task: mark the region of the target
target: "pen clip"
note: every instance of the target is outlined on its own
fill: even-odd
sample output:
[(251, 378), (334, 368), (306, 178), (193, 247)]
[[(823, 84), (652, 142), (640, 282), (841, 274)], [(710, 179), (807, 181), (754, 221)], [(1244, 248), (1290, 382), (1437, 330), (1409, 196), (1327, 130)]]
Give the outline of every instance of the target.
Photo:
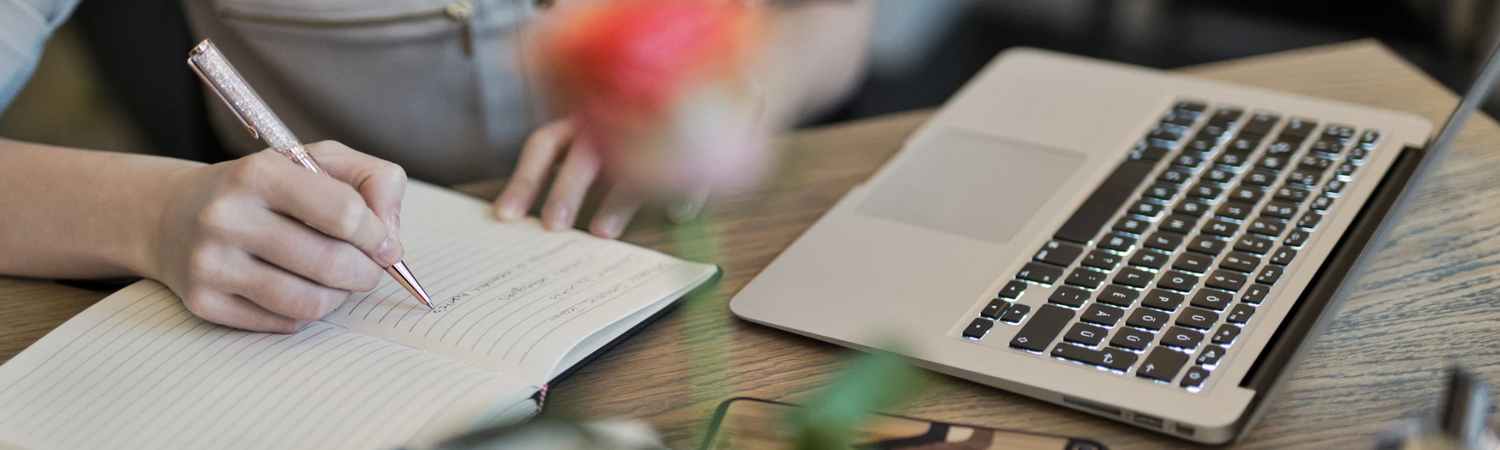
[(210, 89), (216, 95), (226, 104), (231, 112), (242, 124), (254, 139), (260, 139), (260, 134), (230, 101), (224, 94), (219, 86), (211, 79), (207, 76), (197, 62), (197, 58), (205, 54), (212, 44), (207, 39), (196, 46), (191, 51), (187, 62), (190, 67)]

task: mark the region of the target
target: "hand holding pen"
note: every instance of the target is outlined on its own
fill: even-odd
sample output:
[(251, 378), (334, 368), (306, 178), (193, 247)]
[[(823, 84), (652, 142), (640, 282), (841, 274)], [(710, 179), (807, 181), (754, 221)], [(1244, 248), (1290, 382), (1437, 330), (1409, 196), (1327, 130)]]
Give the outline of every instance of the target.
[[(394, 164), (355, 151), (334, 141), (300, 146), (309, 162), (316, 158), (324, 174), (315, 173), (271, 150), (207, 167), (185, 167), (161, 179), (162, 207), (152, 215), (155, 230), (139, 273), (162, 281), (181, 297), (189, 310), (209, 321), (257, 331), (291, 332), (339, 307), (352, 291), (367, 291), (377, 287), (386, 266), (398, 266), (404, 252), (397, 237), (396, 223), (406, 185), (405, 173)], [(411, 288), (425, 297), (413, 277)]]

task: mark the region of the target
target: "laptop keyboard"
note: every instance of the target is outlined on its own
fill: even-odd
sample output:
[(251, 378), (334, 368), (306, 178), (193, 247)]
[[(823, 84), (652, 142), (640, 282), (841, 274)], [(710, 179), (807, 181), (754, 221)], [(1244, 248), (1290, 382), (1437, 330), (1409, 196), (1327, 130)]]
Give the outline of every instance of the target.
[[(1198, 391), (1283, 275), (1343, 191), (1380, 140), (1381, 132), (1271, 112), (1185, 100), (1177, 102), (1123, 162), (963, 331), (963, 337), (980, 341), (996, 326), (1020, 327), (1007, 345), (1013, 349), (1093, 366), (1115, 374)], [(1036, 286), (1051, 287), (1045, 304), (1035, 309), (1016, 302)]]

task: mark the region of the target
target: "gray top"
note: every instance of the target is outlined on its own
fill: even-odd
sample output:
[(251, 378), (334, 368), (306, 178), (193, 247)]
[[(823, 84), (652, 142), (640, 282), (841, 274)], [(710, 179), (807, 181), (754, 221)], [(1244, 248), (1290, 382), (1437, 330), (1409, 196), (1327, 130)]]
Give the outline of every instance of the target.
[[(272, 109), (304, 143), (333, 138), (361, 151), (401, 164), (412, 177), (444, 184), (508, 175), (526, 135), (548, 117), (521, 71), (528, 58), (521, 49), (521, 25), (539, 12), (532, 0), (183, 0), (195, 36), (212, 39)], [(33, 70), (46, 38), (70, 13), (78, 0), (0, 0), (0, 108), (8, 105)], [(244, 155), (266, 147), (254, 140), (216, 97), (207, 94), (212, 122), (232, 152)], [(183, 48), (184, 65), (189, 48)]]
[(4, 111), (14, 99), (34, 70), (46, 41), (56, 27), (66, 19), (77, 4), (79, 0), (0, 0), (0, 111)]

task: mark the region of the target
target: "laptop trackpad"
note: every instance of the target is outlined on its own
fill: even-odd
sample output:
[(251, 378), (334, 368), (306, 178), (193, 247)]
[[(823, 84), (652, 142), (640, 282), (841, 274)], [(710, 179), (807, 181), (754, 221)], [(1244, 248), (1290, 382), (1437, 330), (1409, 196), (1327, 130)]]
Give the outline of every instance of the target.
[(946, 130), (915, 151), (914, 156), (894, 173), (856, 208), (859, 213), (1004, 245), (1038, 211), (1086, 159), (1080, 154), (993, 137)]

